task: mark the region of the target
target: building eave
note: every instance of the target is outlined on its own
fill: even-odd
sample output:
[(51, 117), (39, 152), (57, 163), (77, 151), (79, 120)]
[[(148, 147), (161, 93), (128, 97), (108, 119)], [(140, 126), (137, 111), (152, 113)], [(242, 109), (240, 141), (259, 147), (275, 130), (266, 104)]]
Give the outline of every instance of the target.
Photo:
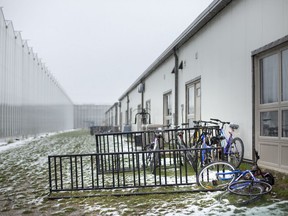
[(230, 3), (234, 0), (214, 0), (192, 23), (186, 28), (160, 56), (146, 69), (126, 91), (122, 94), (118, 100), (120, 101), (125, 97), (144, 80), (157, 68), (166, 60), (172, 55), (173, 55), (174, 50), (178, 49), (192, 37), (210, 21)]

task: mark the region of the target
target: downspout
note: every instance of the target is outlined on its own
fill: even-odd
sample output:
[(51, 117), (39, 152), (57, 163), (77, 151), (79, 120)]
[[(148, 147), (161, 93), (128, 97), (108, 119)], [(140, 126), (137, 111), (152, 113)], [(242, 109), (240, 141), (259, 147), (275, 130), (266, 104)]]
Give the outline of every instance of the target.
[(126, 117), (126, 125), (129, 125), (129, 104), (130, 100), (129, 99), (129, 95), (127, 95), (127, 104)]
[(142, 94), (141, 95), (141, 109), (140, 113), (138, 113), (135, 115), (140, 114), (141, 116), (141, 120), (142, 126), (147, 124), (147, 115), (149, 115), (149, 125), (150, 123), (150, 116), (147, 110), (145, 110), (144, 103), (144, 98), (145, 88), (145, 84), (143, 80), (142, 79), (138, 87), (138, 93)]
[(178, 90), (179, 86), (178, 81), (179, 77), (178, 68), (178, 62), (179, 62), (176, 48), (175, 46), (173, 50), (174, 52), (175, 64), (174, 68), (175, 78), (175, 85), (174, 83), (175, 91), (175, 95), (174, 99), (175, 101), (174, 106), (175, 104), (174, 110), (175, 108), (174, 119), (174, 125), (178, 125), (178, 94), (179, 88)]
[(115, 109), (115, 124), (112, 126), (116, 126), (114, 127), (118, 126), (118, 103), (117, 101), (114, 105)]
[(117, 118), (118, 119), (117, 123), (118, 122), (117, 126), (118, 124), (118, 130), (121, 131), (122, 131), (122, 125), (123, 119), (122, 120), (122, 115), (121, 111), (122, 113), (121, 104), (123, 102), (119, 101), (118, 104)]
[[(144, 89), (140, 92), (141, 94), (141, 110), (143, 113), (144, 109)], [(141, 84), (144, 85), (142, 81), (141, 80)], [(143, 122), (142, 121), (142, 123), (143, 123)]]
[(142, 80), (140, 83), (140, 85), (142, 85), (142, 87), (141, 87), (142, 89), (138, 89), (138, 91), (141, 95), (141, 112), (143, 112), (144, 108), (144, 86), (143, 88), (144, 85)]

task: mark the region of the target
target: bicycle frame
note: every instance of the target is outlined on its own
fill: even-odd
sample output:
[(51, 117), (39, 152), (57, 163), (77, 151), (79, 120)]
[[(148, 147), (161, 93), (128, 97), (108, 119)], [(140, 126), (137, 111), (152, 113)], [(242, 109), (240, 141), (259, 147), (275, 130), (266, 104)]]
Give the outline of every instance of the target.
[(155, 137), (154, 135), (154, 140), (151, 144), (147, 145), (149, 149), (149, 152), (147, 156), (147, 162), (151, 163), (150, 164), (150, 170), (152, 174), (155, 174), (156, 167), (158, 164), (160, 159), (159, 155), (160, 145), (160, 138), (162, 138), (162, 131), (163, 130), (159, 129), (155, 131), (154, 130)]
[(159, 133), (155, 134), (154, 142), (152, 143), (154, 143), (153, 150), (154, 151), (161, 149), (160, 148), (160, 142), (161, 134), (160, 133), (158, 134)]
[(221, 145), (224, 149), (224, 154), (227, 155), (229, 154), (229, 150), (232, 143), (233, 137), (233, 131), (235, 130), (231, 129), (231, 132), (229, 129), (229, 135), (228, 137), (225, 133), (224, 127), (221, 127), (220, 129), (220, 133), (221, 137), (225, 138), (222, 140), (221, 141)]
[(183, 138), (184, 132), (182, 131), (177, 131), (176, 134), (176, 141), (177, 139), (176, 143), (177, 147), (181, 145), (185, 145), (186, 147), (186, 145)]
[[(191, 165), (195, 172), (197, 172), (197, 163), (196, 159), (195, 152), (189, 148), (187, 146), (183, 138), (184, 132), (180, 130), (181, 131), (176, 131), (176, 146), (180, 151), (181, 149), (180, 153), (190, 165)], [(183, 165), (181, 161), (181, 156), (180, 159), (181, 165)]]
[[(220, 172), (216, 173), (217, 178), (222, 181), (227, 181), (233, 179), (231, 178), (225, 178), (225, 175), (229, 176), (236, 175), (237, 177), (233, 182), (239, 181), (242, 177), (246, 178), (245, 177), (248, 173), (250, 178), (251, 177), (254, 181), (259, 181), (259, 179), (255, 177), (255, 176), (251, 170), (247, 170), (243, 171), (239, 170), (233, 170), (235, 171), (227, 172)], [(221, 177), (222, 176), (224, 177)]]
[(274, 183), (274, 178), (272, 174), (268, 172), (264, 172), (259, 168), (257, 163), (259, 158), (258, 152), (255, 149), (256, 160), (251, 169), (243, 171), (236, 169), (233, 165), (228, 162), (224, 161), (220, 161), (209, 164), (201, 169), (197, 178), (197, 183), (206, 189), (223, 189), (228, 186), (228, 190), (234, 194), (243, 195), (250, 195), (255, 196), (261, 195), (267, 193), (271, 190)]
[[(242, 171), (238, 169), (228, 172), (222, 171), (224, 172), (218, 172), (216, 173), (217, 179), (219, 179), (221, 181), (226, 181), (230, 180), (234, 178), (233, 175), (234, 175), (237, 177), (233, 180), (235, 181), (230, 182), (230, 184), (234, 182), (238, 182), (241, 178), (247, 179), (248, 178), (253, 181), (261, 181), (260, 179), (255, 176), (261, 176), (263, 179), (267, 173), (263, 173), (261, 169), (258, 166), (258, 161), (260, 157), (259, 156), (257, 151), (255, 151), (256, 157), (256, 162), (255, 160), (254, 166), (256, 166), (257, 167), (252, 170), (248, 170)], [(227, 176), (233, 176), (229, 178), (224, 177)]]
[(210, 126), (206, 124), (215, 124), (215, 122), (207, 121), (199, 121), (200, 123), (204, 123), (204, 126), (202, 127), (202, 131), (200, 135), (201, 145), (202, 146), (196, 146), (196, 148), (201, 148), (201, 164), (203, 165), (205, 163), (209, 163), (209, 161), (207, 161), (207, 153), (210, 153), (211, 144), (210, 140), (212, 132), (210, 131), (215, 129), (215, 127), (214, 126)]
[[(209, 119), (222, 125), (218, 131), (219, 132), (217, 136), (216, 135), (216, 139), (218, 139), (220, 144), (223, 149), (223, 155), (225, 160), (232, 163), (235, 167), (239, 167), (243, 159), (244, 147), (244, 145), (242, 139), (238, 137), (234, 137), (234, 131), (239, 128), (239, 125), (234, 124), (230, 124), (230, 122), (225, 122), (218, 119), (216, 119), (210, 118), (212, 119)], [(225, 128), (226, 125), (230, 125), (229, 126), (228, 134), (224, 133), (226, 132)]]

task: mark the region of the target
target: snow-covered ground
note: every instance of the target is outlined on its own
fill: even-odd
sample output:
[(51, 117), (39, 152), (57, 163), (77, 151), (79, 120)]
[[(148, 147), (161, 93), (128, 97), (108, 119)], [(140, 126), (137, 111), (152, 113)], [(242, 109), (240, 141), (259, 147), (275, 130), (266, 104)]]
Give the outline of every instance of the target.
[(95, 152), (95, 138), (88, 132), (78, 131), (55, 134), (51, 134), (39, 137), (22, 140), (10, 144), (0, 143), (0, 215), (170, 215), (258, 215), (288, 215), (288, 201), (282, 200), (273, 200), (261, 199), (251, 205), (239, 206), (231, 203), (230, 195), (224, 192), (214, 192), (163, 194), (155, 195), (155, 194), (140, 196), (124, 196), (122, 197), (110, 196), (87, 198), (60, 199), (54, 200), (47, 199), (49, 194), (48, 169), (48, 155), (80, 153), (91, 153)]

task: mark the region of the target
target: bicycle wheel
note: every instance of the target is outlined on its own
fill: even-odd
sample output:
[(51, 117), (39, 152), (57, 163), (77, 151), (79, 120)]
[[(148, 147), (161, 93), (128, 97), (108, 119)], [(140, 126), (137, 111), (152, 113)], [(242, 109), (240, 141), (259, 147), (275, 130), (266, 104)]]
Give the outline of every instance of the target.
[(156, 167), (155, 164), (155, 154), (156, 153), (152, 152), (151, 151), (149, 165), (150, 167), (150, 171), (153, 175), (155, 172)]
[(248, 196), (257, 196), (269, 193), (272, 189), (272, 186), (269, 184), (263, 181), (247, 180), (242, 180), (235, 182), (231, 183), (228, 187), (228, 190), (232, 193), (239, 195)]
[(229, 183), (234, 181), (234, 180), (236, 176), (235, 169), (230, 163), (222, 161), (218, 161), (220, 162), (214, 162), (203, 167), (200, 171), (198, 176), (197, 177), (197, 181), (198, 185), (199, 185), (205, 189), (211, 190), (212, 189), (221, 189), (226, 188)]
[(156, 168), (159, 163), (159, 152), (151, 152), (150, 168), (151, 173), (154, 174), (156, 173)]
[(149, 144), (145, 146), (144, 146), (143, 150), (147, 151), (145, 153), (146, 163), (145, 163), (147, 167), (149, 165), (152, 157), (153, 145), (154, 144)]
[(169, 144), (168, 148), (171, 149), (176, 149), (177, 147), (177, 142), (175, 138), (172, 138), (174, 139), (170, 139), (168, 142), (168, 146)]
[(184, 152), (183, 150), (185, 156), (184, 157), (187, 161), (189, 164), (190, 165), (191, 165), (194, 171), (197, 172), (197, 160), (194, 152), (194, 156), (192, 152), (193, 150), (192, 151), (190, 150), (185, 149)]
[(192, 158), (193, 156), (194, 160), (193, 164), (195, 172), (199, 171), (201, 168), (202, 166), (203, 168), (203, 163), (201, 159), (202, 158), (201, 154), (202, 156), (202, 151), (201, 142), (196, 143), (194, 146), (191, 147)]
[(237, 137), (232, 140), (232, 141), (228, 151), (228, 162), (229, 162), (236, 168), (238, 168), (242, 162), (243, 161), (244, 151), (244, 146), (243, 141), (239, 138)]

